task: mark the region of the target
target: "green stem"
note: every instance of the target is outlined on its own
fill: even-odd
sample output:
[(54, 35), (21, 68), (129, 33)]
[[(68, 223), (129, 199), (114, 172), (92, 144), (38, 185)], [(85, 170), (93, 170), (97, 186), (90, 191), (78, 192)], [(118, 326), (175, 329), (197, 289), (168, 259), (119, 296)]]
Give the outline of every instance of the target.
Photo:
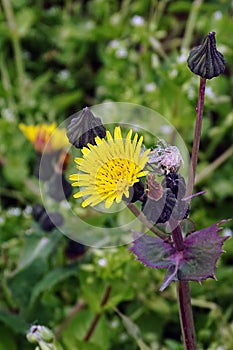
[(9, 29), (11, 34), (13, 50), (14, 50), (15, 63), (17, 72), (18, 84), (18, 96), (19, 94), (21, 100), (23, 100), (24, 93), (24, 89), (23, 89), (25, 81), (25, 77), (22, 53), (19, 36), (17, 29), (17, 28), (14, 17), (14, 13), (11, 5), (11, 1), (7, 0), (2, 0), (2, 5), (5, 12), (6, 17)]
[(197, 0), (193, 1), (192, 5), (187, 22), (186, 28), (184, 36), (182, 43), (181, 49), (181, 53), (184, 51), (189, 49), (192, 39), (193, 32), (196, 25), (197, 17), (200, 6), (201, 7), (203, 0)]
[(202, 171), (197, 175), (195, 180), (195, 184), (200, 183), (203, 179), (207, 177), (224, 162), (230, 157), (232, 156), (233, 152), (233, 145), (232, 145), (223, 153), (214, 161), (209, 165)]

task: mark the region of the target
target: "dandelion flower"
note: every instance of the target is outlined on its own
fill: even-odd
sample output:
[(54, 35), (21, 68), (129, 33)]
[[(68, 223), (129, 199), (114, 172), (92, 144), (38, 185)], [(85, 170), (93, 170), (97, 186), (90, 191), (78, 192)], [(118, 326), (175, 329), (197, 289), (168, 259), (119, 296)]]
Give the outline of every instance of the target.
[(43, 123), (36, 125), (26, 125), (20, 122), (19, 127), (20, 129), (26, 137), (34, 146), (35, 150), (41, 153), (46, 149), (46, 153), (54, 152), (70, 145), (66, 134), (66, 129), (58, 129), (56, 123), (48, 124)]
[(143, 136), (138, 139), (138, 134), (136, 133), (132, 141), (132, 129), (123, 140), (120, 127), (116, 127), (114, 131), (114, 139), (109, 131), (106, 132), (106, 140), (97, 136), (95, 139), (96, 145), (89, 144), (81, 150), (83, 155), (83, 158), (75, 158), (76, 166), (80, 173), (71, 175), (70, 180), (75, 181), (72, 185), (81, 187), (81, 191), (73, 195), (76, 199), (87, 195), (87, 198), (83, 201), (82, 206), (85, 207), (89, 205), (94, 206), (105, 201), (105, 208), (110, 208), (114, 201), (119, 204), (124, 196), (129, 199), (129, 188), (139, 181), (141, 177), (145, 176), (149, 172), (144, 170), (150, 150), (142, 151)]

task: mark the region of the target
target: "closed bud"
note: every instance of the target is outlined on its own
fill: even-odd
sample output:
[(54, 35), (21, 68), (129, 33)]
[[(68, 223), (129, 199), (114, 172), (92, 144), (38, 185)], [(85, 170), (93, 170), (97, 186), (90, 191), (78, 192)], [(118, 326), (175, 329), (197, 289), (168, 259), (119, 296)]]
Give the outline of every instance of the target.
[(211, 79), (219, 75), (224, 72), (226, 62), (223, 55), (216, 49), (216, 45), (215, 32), (210, 32), (206, 37), (201, 45), (197, 47), (191, 51), (187, 61), (188, 62), (188, 66), (192, 72), (202, 77), (202, 78)]
[(89, 143), (95, 145), (95, 139), (98, 135), (100, 138), (104, 138), (106, 134), (106, 130), (102, 123), (100, 118), (95, 117), (93, 113), (87, 107), (80, 111), (77, 116), (72, 119), (67, 128), (67, 135), (69, 142), (77, 148), (81, 148), (85, 147)]
[(42, 216), (45, 212), (45, 210), (44, 206), (43, 206), (39, 204), (35, 204), (34, 206), (33, 204), (32, 211), (32, 215), (35, 221), (39, 221)]
[(39, 221), (39, 223), (42, 229), (47, 232), (51, 232), (53, 229), (62, 225), (64, 220), (62, 215), (60, 213), (54, 212), (48, 212), (50, 213), (45, 212), (42, 216)]

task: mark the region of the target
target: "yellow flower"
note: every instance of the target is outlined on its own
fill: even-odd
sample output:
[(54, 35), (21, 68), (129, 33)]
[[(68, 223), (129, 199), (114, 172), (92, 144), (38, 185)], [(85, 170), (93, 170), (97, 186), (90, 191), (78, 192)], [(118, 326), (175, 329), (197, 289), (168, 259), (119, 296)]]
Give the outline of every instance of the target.
[(20, 122), (19, 127), (20, 129), (29, 141), (33, 144), (35, 149), (41, 153), (45, 150), (47, 153), (56, 151), (70, 145), (68, 139), (66, 135), (66, 129), (58, 129), (56, 123), (48, 124), (28, 125), (28, 126)]
[(74, 194), (75, 199), (84, 196), (88, 196), (81, 205), (84, 207), (90, 205), (94, 206), (105, 200), (105, 207), (109, 208), (113, 203), (115, 199), (117, 203), (121, 202), (123, 195), (127, 198), (129, 197), (129, 188), (139, 181), (139, 178), (144, 176), (149, 172), (143, 170), (146, 164), (150, 150), (142, 151), (141, 147), (143, 140), (142, 135), (139, 139), (136, 133), (132, 141), (132, 130), (128, 131), (125, 141), (122, 136), (120, 127), (116, 127), (114, 131), (114, 140), (109, 131), (106, 132), (106, 140), (97, 136), (95, 139), (96, 145), (89, 144), (82, 149), (83, 158), (75, 158), (76, 166), (81, 173), (71, 175), (70, 180), (75, 181), (72, 186), (84, 187), (80, 192)]

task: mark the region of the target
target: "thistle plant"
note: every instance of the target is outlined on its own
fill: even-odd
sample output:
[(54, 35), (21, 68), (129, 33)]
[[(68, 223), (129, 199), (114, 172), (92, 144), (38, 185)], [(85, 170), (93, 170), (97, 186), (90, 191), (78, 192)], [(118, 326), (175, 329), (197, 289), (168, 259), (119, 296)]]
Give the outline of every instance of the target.
[[(185, 348), (191, 350), (197, 349), (197, 344), (190, 296), (189, 281), (195, 281), (199, 283), (208, 278), (215, 278), (215, 272), (216, 264), (222, 252), (223, 243), (228, 238), (219, 236), (220, 225), (224, 220), (202, 229), (194, 230), (191, 219), (191, 199), (196, 196), (193, 192), (201, 133), (206, 80), (217, 76), (224, 71), (225, 63), (223, 55), (216, 50), (215, 33), (211, 31), (201, 45), (191, 51), (188, 61), (188, 65), (192, 72), (200, 76), (200, 86), (196, 114), (196, 122), (189, 174), (187, 185), (180, 171), (183, 161), (178, 148), (161, 140), (153, 149), (146, 149), (143, 145), (143, 138), (129, 129), (124, 139), (120, 125), (116, 126), (113, 134), (103, 126), (99, 118), (95, 117), (87, 107), (68, 125), (67, 135), (71, 143), (77, 148), (81, 148), (82, 156), (74, 158), (78, 172), (70, 176), (73, 186), (82, 188), (73, 195), (77, 198), (85, 197), (82, 206), (95, 206), (104, 201), (106, 208), (110, 208), (114, 202), (119, 203), (123, 200), (128, 207), (150, 230), (155, 235), (134, 231), (132, 244), (129, 249), (143, 264), (152, 268), (163, 268), (167, 270), (160, 290), (163, 291), (173, 280), (177, 286), (181, 329)], [(140, 203), (136, 207), (135, 202)]]

